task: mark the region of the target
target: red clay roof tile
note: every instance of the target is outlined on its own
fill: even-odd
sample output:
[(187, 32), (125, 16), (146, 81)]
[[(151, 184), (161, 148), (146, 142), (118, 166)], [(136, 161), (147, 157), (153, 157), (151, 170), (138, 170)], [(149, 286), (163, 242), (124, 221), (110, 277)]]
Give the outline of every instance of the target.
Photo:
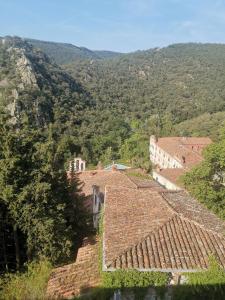
[(212, 254), (217, 258), (221, 265), (225, 268), (225, 223), (218, 218), (185, 192), (167, 192), (159, 193), (155, 191), (147, 190), (139, 190), (124, 188), (106, 187), (106, 196), (104, 218), (104, 265), (106, 269), (131, 268), (137, 268), (141, 270), (152, 270), (181, 272), (207, 268), (208, 264), (208, 257)]
[(51, 274), (49, 279), (46, 293), (49, 299), (58, 299), (73, 298), (81, 294), (85, 294), (90, 289), (99, 285), (101, 281), (99, 272), (98, 263), (98, 256), (99, 246), (98, 239), (92, 237), (87, 244), (83, 247), (79, 248), (76, 262), (72, 264), (67, 265), (54, 269)]
[[(175, 158), (182, 164), (184, 168), (190, 168), (199, 163), (202, 161), (202, 150), (207, 146), (212, 143), (211, 139), (207, 137), (163, 137), (158, 139), (157, 144), (160, 148)], [(185, 164), (183, 161), (182, 157), (185, 157)]]

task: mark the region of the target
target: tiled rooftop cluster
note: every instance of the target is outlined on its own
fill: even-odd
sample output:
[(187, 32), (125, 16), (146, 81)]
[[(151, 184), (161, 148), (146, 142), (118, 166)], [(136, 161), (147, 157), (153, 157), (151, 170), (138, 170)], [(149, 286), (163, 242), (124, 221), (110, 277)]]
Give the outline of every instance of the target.
[(225, 268), (225, 240), (224, 236), (225, 228), (225, 224), (185, 192), (161, 192), (146, 190), (139, 191), (125, 188), (121, 189), (114, 187), (106, 187), (106, 195), (104, 221), (104, 265), (106, 270), (111, 270), (121, 268), (136, 268), (140, 270), (153, 270), (177, 272), (194, 271), (200, 268), (203, 269), (208, 266), (208, 258), (212, 254), (217, 258), (221, 265)]
[[(103, 270), (110, 271), (133, 268), (143, 271), (162, 271), (171, 272), (177, 276), (182, 272), (208, 268), (209, 255), (213, 254), (225, 269), (225, 223), (217, 218), (214, 214), (207, 210), (187, 193), (183, 191), (177, 192), (168, 191), (163, 188), (155, 181), (133, 176), (128, 173), (112, 169), (111, 171), (105, 170), (84, 171), (76, 174), (81, 184), (81, 192), (91, 201), (88, 205), (92, 206), (93, 186), (98, 186), (104, 195), (103, 246)], [(51, 298), (71, 298), (78, 295), (87, 293), (92, 288), (100, 285), (100, 277), (98, 269), (98, 253), (99, 245), (98, 240), (92, 238), (86, 240), (84, 245), (79, 249), (76, 262), (53, 270), (47, 288), (47, 295)]]

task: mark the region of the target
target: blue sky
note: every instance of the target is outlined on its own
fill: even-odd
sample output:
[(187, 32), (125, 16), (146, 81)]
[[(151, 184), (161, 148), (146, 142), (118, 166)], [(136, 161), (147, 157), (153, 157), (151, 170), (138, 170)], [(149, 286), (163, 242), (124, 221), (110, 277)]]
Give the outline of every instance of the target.
[(225, 0), (0, 0), (0, 36), (9, 35), (15, 35), (45, 40), (71, 43), (79, 46), (83, 46), (93, 49), (102, 49), (126, 52), (142, 49), (146, 49), (154, 47), (160, 47), (179, 42), (212, 42), (225, 43)]

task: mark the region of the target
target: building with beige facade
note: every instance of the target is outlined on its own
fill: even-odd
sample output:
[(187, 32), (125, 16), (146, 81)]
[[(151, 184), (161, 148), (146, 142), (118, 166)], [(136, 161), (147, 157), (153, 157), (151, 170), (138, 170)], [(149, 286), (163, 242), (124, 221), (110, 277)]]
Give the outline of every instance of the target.
[(149, 148), (150, 154), (150, 159), (153, 165), (153, 178), (166, 188), (172, 190), (180, 190), (181, 188), (179, 181), (179, 177), (189, 170), (194, 166), (200, 163), (203, 159), (202, 152), (205, 147), (212, 143), (211, 139), (207, 137), (168, 137), (158, 138), (153, 135), (150, 138), (150, 144)]

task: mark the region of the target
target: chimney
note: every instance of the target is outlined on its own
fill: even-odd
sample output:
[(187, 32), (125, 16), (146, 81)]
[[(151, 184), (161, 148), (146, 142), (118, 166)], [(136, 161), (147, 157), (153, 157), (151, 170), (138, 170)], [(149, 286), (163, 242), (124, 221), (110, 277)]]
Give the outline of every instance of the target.
[(103, 166), (100, 160), (97, 165), (97, 169), (99, 170), (103, 170)]
[(100, 190), (100, 187), (96, 185), (94, 185), (92, 186), (93, 192), (93, 193), (98, 194)]
[(116, 165), (114, 163), (112, 166), (112, 171), (114, 172), (118, 170)]
[(154, 144), (158, 142), (158, 137), (155, 135), (151, 135), (150, 138), (150, 144), (154, 143), (152, 144)]

